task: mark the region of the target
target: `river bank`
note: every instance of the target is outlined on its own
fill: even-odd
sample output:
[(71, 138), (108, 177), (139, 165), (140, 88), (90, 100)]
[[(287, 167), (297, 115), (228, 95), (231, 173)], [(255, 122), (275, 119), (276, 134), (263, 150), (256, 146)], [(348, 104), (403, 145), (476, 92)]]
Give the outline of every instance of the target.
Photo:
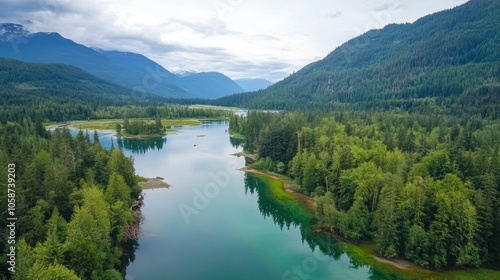
[(169, 188), (172, 186), (171, 185), (163, 181), (163, 178), (158, 177), (156, 178), (145, 178), (145, 181), (142, 181), (138, 182), (138, 184), (141, 188), (143, 190), (154, 189)]
[(296, 191), (293, 187), (293, 182), (277, 174), (274, 174), (266, 171), (254, 169), (250, 167), (246, 166), (238, 170), (255, 174), (263, 175), (281, 182), (283, 184), (283, 188), (288, 192), (294, 195), (298, 199), (302, 201), (307, 207), (310, 211), (314, 212), (316, 209), (316, 204), (314, 199), (306, 195)]
[[(483, 279), (500, 279), (500, 271), (498, 271), (482, 268), (458, 269), (431, 269), (422, 267), (402, 258), (390, 259), (379, 256), (376, 251), (374, 244), (370, 242), (366, 242), (359, 244), (354, 244), (340, 237), (334, 232), (325, 229), (315, 228), (314, 231), (318, 234), (325, 234), (329, 235), (338, 242), (342, 244), (343, 248), (352, 256), (354, 256), (363, 263), (378, 266), (393, 272), (405, 278), (412, 279)], [(263, 170), (259, 170), (246, 166), (239, 170), (249, 173), (264, 176), (279, 181), (286, 192), (290, 193), (305, 204), (313, 215), (316, 209), (315, 199), (311, 197), (296, 191), (294, 187), (294, 182), (288, 177)], [(232, 156), (244, 156), (254, 161), (256, 160), (256, 155), (247, 154), (242, 152)]]
[[(48, 130), (60, 127), (68, 127), (76, 129), (87, 130), (110, 131), (116, 132), (116, 124), (123, 124), (124, 119), (98, 119), (100, 120), (77, 121), (72, 121), (60, 123), (54, 123), (45, 125)], [(168, 128), (180, 126), (193, 126), (198, 125), (206, 119), (179, 118), (181, 119), (161, 119), (162, 125)], [(134, 118), (128, 120), (131, 121), (152, 120), (149, 118)]]

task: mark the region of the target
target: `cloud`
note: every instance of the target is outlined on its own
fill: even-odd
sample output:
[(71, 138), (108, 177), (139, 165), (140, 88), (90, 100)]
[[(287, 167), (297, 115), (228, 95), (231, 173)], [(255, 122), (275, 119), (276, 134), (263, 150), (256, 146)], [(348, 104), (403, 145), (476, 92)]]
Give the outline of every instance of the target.
[(210, 19), (205, 22), (201, 22), (195, 23), (180, 19), (172, 19), (169, 24), (179, 24), (182, 26), (205, 36), (219, 36), (231, 34), (232, 32), (228, 30), (226, 24), (221, 21), (217, 19)]
[[(300, 0), (248, 1), (210, 0), (193, 2), (182, 0), (142, 0), (89, 0), (83, 1), (61, 0), (1, 0), (0, 22), (11, 22), (23, 24), (32, 32), (44, 31), (57, 32), (65, 37), (88, 46), (109, 50), (136, 52), (155, 60), (169, 70), (219, 71), (233, 78), (257, 77), (277, 81), (315, 60), (325, 56), (338, 46), (354, 36), (367, 31), (376, 23), (381, 27), (373, 13), (391, 13), (390, 22), (403, 22), (412, 21), (419, 17), (466, 2), (466, 0), (443, 0), (432, 2), (423, 2), (404, 0), (358, 0), (346, 1), (314, 0), (307, 2)], [(216, 2), (227, 3), (225, 11), (217, 10)]]
[(328, 14), (327, 13), (327, 17), (332, 18), (336, 18), (340, 17), (343, 13), (340, 11), (336, 11), (338, 12), (332, 12)]

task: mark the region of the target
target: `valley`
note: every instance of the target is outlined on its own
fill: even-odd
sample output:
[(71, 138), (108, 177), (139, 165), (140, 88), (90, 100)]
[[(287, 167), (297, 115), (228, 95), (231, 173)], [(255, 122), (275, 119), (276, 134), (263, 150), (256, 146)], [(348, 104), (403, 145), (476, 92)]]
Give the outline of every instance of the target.
[[(446, 0), (431, 3), (386, 1), (378, 3), (356, 0), (338, 4), (317, 0), (311, 6), (300, 2), (216, 2), (210, 8), (173, 1), (160, 3), (149, 0), (139, 6), (111, 1), (87, 3), (59, 2), (48, 8), (30, 3), (4, 2), (6, 12), (0, 12), (0, 107), (0, 167), (0, 211), (4, 218), (0, 233), (0, 279), (12, 280), (225, 279), (395, 279), (500, 279), (500, 35), (500, 2), (496, 0)], [(364, 32), (349, 29), (350, 23), (370, 27)]]

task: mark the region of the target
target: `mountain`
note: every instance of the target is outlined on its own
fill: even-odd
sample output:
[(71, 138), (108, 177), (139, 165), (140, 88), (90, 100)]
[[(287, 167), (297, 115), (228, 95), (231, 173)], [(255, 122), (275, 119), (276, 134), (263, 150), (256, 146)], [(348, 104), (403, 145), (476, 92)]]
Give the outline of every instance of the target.
[(187, 70), (180, 70), (172, 72), (179, 77), (184, 77), (194, 74), (196, 74), (196, 72)]
[(0, 114), (0, 119), (23, 119), (23, 117), (32, 117), (35, 113), (47, 119), (54, 121), (64, 121), (69, 114), (74, 118), (85, 119), (89, 113), (102, 106), (147, 105), (158, 105), (167, 102), (164, 98), (152, 94), (135, 92), (130, 89), (119, 86), (91, 75), (81, 69), (71, 66), (59, 64), (43, 64), (29, 63), (13, 60), (0, 58), (0, 103), (2, 107)]
[(19, 37), (25, 36), (29, 34), (29, 33), (22, 25), (10, 23), (5, 23), (7, 24), (0, 24), (0, 41), (4, 41), (5, 42), (13, 40)]
[(257, 91), (260, 90), (265, 89), (271, 85), (273, 83), (265, 79), (253, 79), (247, 78), (249, 79), (235, 79), (234, 81), (242, 88), (247, 92)]
[(228, 77), (220, 73), (216, 72), (202, 72), (198, 73), (185, 73), (180, 77), (182, 81), (189, 85), (195, 91), (204, 93), (203, 97), (211, 99), (226, 96), (232, 94), (244, 92), (245, 90), (243, 89), (235, 82)]
[[(77, 43), (63, 37), (57, 33), (35, 33), (17, 37), (15, 40), (0, 42), (0, 57), (15, 59), (27, 62), (42, 63), (58, 63), (70, 65), (80, 68), (91, 74), (116, 84), (142, 92), (151, 92), (161, 96), (170, 97), (194, 97), (181, 87), (181, 83), (176, 76), (170, 73), (162, 67), (155, 63), (144, 57), (136, 56), (131, 56), (133, 61), (129, 66), (124, 63), (117, 63), (118, 59), (108, 58), (105, 52), (100, 52)], [(151, 77), (148, 81), (147, 77)]]
[(431, 111), (442, 110), (459, 114), (466, 109), (470, 113), (490, 114), (490, 117), (500, 116), (500, 47), (500, 37), (497, 32), (500, 28), (500, 2), (496, 0), (472, 0), (460, 6), (424, 17), (411, 24), (391, 24), (380, 30), (373, 30), (347, 42), (335, 50), (322, 60), (308, 65), (296, 73), (262, 91), (235, 95), (217, 100), (218, 104), (223, 105), (278, 109), (309, 108), (313, 106), (328, 110), (345, 106), (387, 110), (398, 108), (409, 111), (424, 107)]
[(112, 51), (107, 51), (99, 49), (93, 49), (106, 58), (108, 62), (115, 68), (120, 70), (120, 75), (114, 75), (108, 79), (119, 84), (133, 89), (137, 91), (147, 91), (161, 96), (168, 97), (185, 98), (198, 97), (202, 93), (194, 92), (174, 74), (170, 72), (160, 65), (152, 60), (140, 54), (128, 52)]
[(244, 91), (235, 87), (234, 83), (221, 74), (217, 75), (198, 75), (186, 81), (174, 74), (173, 74), (157, 63), (143, 55), (129, 52), (109, 51), (90, 48), (63, 37), (57, 33), (30, 33), (21, 25), (9, 23), (0, 24), (0, 57), (36, 63), (58, 63), (70, 65), (80, 68), (91, 74), (113, 83), (132, 89), (138, 92), (150, 92), (163, 97), (180, 98), (213, 98)]

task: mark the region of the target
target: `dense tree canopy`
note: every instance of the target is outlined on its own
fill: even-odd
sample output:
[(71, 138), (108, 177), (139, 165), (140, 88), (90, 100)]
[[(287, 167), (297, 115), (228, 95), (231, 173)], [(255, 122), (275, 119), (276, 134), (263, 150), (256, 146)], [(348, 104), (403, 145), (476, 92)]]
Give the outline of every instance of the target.
[[(3, 167), (0, 175), (7, 179), (5, 166), (10, 163), (15, 164), (16, 180), (16, 214), (18, 218), (16, 231), (17, 261), (16, 273), (7, 274), (6, 262), (7, 242), (1, 242), (1, 275), (17, 279), (121, 279), (122, 259), (122, 246), (127, 240), (124, 231), (135, 222), (129, 207), (141, 192), (136, 181), (132, 159), (123, 155), (119, 149), (106, 150), (100, 145), (97, 135), (92, 142), (89, 135), (81, 132), (74, 138), (67, 129), (39, 133), (34, 123), (27, 119), (22, 124), (10, 123), (0, 126), (0, 163)], [(3, 216), (7, 218), (7, 184), (1, 183), (0, 206)], [(1, 236), (8, 236), (4, 218), (4, 225), (0, 230)]]
[(231, 129), (246, 136), (245, 149), (258, 155), (260, 159), (252, 166), (288, 175), (295, 181), (299, 191), (316, 197), (318, 226), (338, 233), (351, 241), (373, 240), (379, 254), (386, 257), (404, 257), (422, 266), (433, 267), (500, 265), (498, 232), (500, 187), (499, 166), (500, 126), (499, 122), (437, 115), (430, 116), (417, 114), (355, 111), (344, 110), (326, 116), (322, 113), (274, 113), (252, 112), (246, 117), (232, 117)]

